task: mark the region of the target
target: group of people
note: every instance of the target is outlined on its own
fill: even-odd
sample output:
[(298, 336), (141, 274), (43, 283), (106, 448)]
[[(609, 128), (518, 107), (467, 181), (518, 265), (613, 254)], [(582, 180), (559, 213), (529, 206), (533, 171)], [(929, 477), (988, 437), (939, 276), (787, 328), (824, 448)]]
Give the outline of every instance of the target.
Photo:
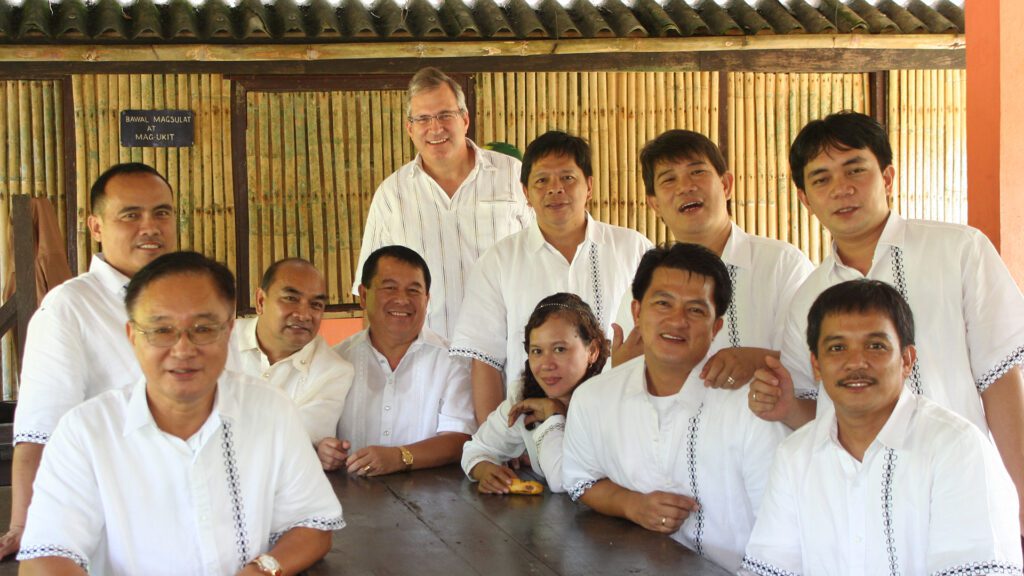
[(832, 234), (833, 252), (817, 269), (792, 245), (744, 233), (729, 217), (733, 178), (715, 143), (695, 132), (673, 129), (645, 144), (640, 157), (647, 200), (678, 242), (656, 247), (635, 231), (598, 222), (586, 213), (593, 186), (589, 144), (559, 130), (538, 136), (519, 160), (468, 141), (469, 111), (461, 87), (437, 69), (425, 68), (410, 82), (407, 130), (419, 154), (382, 183), (371, 203), (353, 291), (365, 312), (366, 328), (332, 348), (317, 334), (327, 301), (324, 277), (309, 261), (291, 257), (271, 264), (256, 291), (256, 317), (235, 319), (235, 279), (223, 265), (195, 252), (178, 252), (173, 192), (163, 176), (143, 164), (119, 164), (103, 174), (92, 187), (89, 232), (102, 246), (87, 272), (49, 292), (29, 326), (15, 427), (11, 526), (0, 553), (18, 552), (24, 573), (139, 573), (297, 574), (327, 553), (333, 531), (344, 527), (341, 505), (324, 471), (373, 476), (458, 462), (483, 493), (512, 492), (521, 466), (593, 509), (669, 536), (731, 571), (746, 574), (1018, 574), (1022, 571), (1020, 498), (1024, 479), (1024, 298), (989, 241), (971, 227), (903, 219), (888, 208), (895, 170), (885, 130), (867, 115), (840, 112), (804, 126), (791, 147), (790, 166), (801, 200)]

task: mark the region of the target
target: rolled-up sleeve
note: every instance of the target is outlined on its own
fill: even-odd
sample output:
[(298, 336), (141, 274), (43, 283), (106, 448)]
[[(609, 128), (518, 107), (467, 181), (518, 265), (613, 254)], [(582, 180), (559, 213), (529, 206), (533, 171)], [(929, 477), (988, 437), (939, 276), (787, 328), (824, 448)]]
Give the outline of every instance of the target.
[(472, 435), (477, 429), (475, 415), (473, 407), (469, 363), (465, 358), (448, 358), (448, 370), (445, 380), (445, 388), (443, 397), (439, 408), (437, 433), (452, 432)]
[(500, 254), (493, 248), (486, 252), (474, 266), (466, 288), (466, 294), (452, 340), (450, 351), (453, 356), (459, 356), (484, 362), (499, 371), (504, 371), (507, 352), (507, 308), (501, 288), (502, 278)]

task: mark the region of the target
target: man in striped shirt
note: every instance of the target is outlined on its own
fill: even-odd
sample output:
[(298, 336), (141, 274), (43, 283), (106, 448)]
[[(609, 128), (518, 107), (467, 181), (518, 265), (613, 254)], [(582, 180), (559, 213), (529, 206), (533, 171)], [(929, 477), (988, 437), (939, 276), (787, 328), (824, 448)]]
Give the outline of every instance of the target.
[[(356, 278), (360, 278), (363, 264), (368, 256), (378, 248), (393, 244), (406, 245), (421, 254), (435, 276), (427, 322), (429, 327), (446, 338), (451, 338), (464, 295), (464, 286), (474, 262), (495, 242), (526, 227), (534, 218), (518, 185), (521, 163), (510, 156), (480, 148), (468, 138), (469, 118), (465, 96), (460, 85), (436, 68), (423, 68), (410, 81), (406, 128), (418, 152), (416, 158), (386, 178), (375, 193), (365, 226)], [(358, 295), (358, 280), (351, 289)]]

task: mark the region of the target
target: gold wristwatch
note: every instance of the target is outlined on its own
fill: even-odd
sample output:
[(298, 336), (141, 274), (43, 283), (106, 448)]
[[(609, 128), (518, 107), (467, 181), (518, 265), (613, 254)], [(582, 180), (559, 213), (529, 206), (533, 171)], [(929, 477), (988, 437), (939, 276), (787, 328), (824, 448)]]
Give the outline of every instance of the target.
[(259, 570), (271, 576), (282, 576), (282, 570), (280, 564), (274, 557), (267, 554), (262, 554), (252, 561), (251, 563), (255, 564)]
[(414, 457), (410, 450), (404, 446), (399, 446), (402, 461), (405, 466), (405, 471), (411, 470), (414, 462)]

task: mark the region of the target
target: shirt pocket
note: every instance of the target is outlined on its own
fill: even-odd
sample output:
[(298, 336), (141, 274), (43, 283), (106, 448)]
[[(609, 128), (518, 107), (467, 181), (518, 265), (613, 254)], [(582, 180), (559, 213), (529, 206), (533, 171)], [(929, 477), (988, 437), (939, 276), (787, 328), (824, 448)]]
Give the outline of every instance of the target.
[(481, 255), (495, 243), (505, 237), (520, 230), (521, 226), (519, 216), (523, 209), (521, 204), (512, 198), (478, 201), (474, 211), (476, 216), (472, 219), (475, 227), (476, 244), (478, 251), (477, 258)]

